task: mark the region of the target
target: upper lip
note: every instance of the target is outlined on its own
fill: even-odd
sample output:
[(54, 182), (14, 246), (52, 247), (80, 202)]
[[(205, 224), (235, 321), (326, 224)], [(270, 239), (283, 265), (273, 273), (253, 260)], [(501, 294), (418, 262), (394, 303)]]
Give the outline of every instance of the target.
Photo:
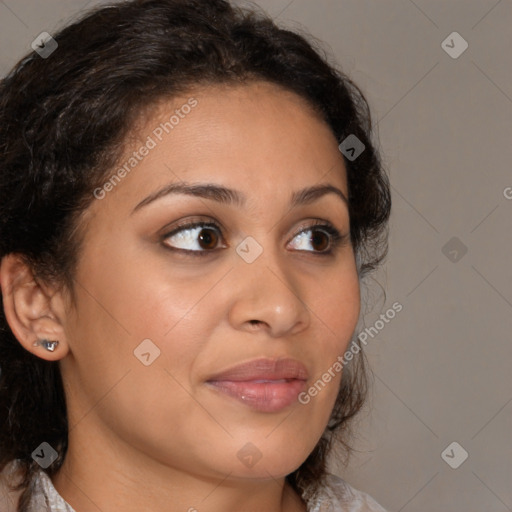
[(275, 380), (290, 379), (307, 380), (308, 376), (308, 372), (305, 366), (300, 362), (291, 358), (272, 359), (266, 358), (259, 358), (232, 367), (209, 378), (207, 382), (216, 381), (242, 381), (265, 380)]

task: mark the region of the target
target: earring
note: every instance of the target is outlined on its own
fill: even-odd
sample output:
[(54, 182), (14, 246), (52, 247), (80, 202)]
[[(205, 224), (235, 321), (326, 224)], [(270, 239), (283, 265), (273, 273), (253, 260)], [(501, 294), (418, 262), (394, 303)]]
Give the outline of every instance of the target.
[(34, 346), (42, 346), (47, 350), (53, 353), (59, 343), (59, 341), (52, 341), (45, 339), (41, 339), (43, 340), (37, 340), (34, 344)]

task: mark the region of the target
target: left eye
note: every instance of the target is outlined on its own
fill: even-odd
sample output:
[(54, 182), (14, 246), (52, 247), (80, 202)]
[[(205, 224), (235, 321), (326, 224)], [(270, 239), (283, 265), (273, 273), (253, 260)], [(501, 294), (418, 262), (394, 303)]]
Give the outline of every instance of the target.
[[(323, 253), (328, 252), (333, 241), (333, 237), (337, 235), (315, 227), (311, 227), (302, 231), (294, 237), (295, 243), (292, 248), (296, 250)], [(313, 250), (307, 248), (308, 246), (313, 247)]]

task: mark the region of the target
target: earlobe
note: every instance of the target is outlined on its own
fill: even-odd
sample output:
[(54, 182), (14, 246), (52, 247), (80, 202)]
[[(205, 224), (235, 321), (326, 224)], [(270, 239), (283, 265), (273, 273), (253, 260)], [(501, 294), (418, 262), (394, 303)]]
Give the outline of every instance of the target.
[(3, 305), (6, 318), (11, 330), (22, 346), (33, 354), (46, 360), (60, 360), (67, 354), (68, 350), (62, 321), (52, 308), (53, 297), (45, 286), (41, 285), (35, 277), (32, 270), (25, 260), (19, 254), (9, 254), (3, 258), (0, 264), (0, 281)]

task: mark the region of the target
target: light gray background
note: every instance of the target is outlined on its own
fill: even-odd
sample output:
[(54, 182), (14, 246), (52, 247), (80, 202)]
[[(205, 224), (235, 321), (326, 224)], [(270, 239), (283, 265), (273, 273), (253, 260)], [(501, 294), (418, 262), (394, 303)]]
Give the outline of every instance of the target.
[[(369, 286), (374, 308), (364, 319), (368, 327), (397, 300), (404, 309), (370, 341), (366, 350), (374, 370), (373, 399), (359, 419), (356, 444), (358, 450), (348, 470), (333, 468), (355, 486), (367, 491), (391, 511), (497, 512), (512, 511), (512, 381), (510, 377), (512, 318), (512, 201), (503, 194), (512, 184), (512, 2), (508, 0), (384, 0), (258, 0), (258, 4), (288, 27), (305, 29), (324, 41), (344, 70), (361, 86), (371, 105), (384, 158), (391, 177), (393, 200), (389, 258)], [(3, 76), (28, 49), (33, 39), (42, 31), (53, 32), (81, 9), (101, 2), (78, 0), (4, 0), (0, 2), (0, 72)], [(458, 469), (452, 469), (441, 457), (442, 451), (455, 440), (470, 456)], [(455, 60), (440, 45), (455, 30), (469, 43), (469, 48)], [(460, 247), (441, 249), (454, 236), (468, 249), (463, 256)], [(452, 461), (457, 461), (461, 450), (448, 451)], [(377, 282), (387, 290), (385, 300)]]

